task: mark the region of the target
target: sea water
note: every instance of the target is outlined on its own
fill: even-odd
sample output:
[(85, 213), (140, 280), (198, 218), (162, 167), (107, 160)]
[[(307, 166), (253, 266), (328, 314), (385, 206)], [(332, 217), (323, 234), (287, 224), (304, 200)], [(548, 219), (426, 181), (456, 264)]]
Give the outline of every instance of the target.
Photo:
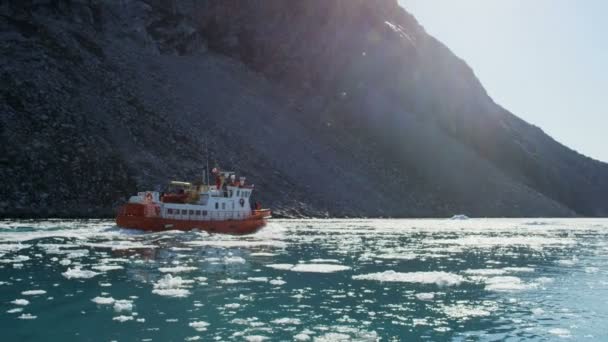
[(116, 228), (110, 220), (0, 221), (0, 341), (261, 341), (265, 340), (298, 341), (436, 341), (545, 340), (608, 341), (608, 220), (594, 219), (473, 219), (469, 220), (273, 220), (258, 234), (240, 237), (191, 232), (144, 233)]

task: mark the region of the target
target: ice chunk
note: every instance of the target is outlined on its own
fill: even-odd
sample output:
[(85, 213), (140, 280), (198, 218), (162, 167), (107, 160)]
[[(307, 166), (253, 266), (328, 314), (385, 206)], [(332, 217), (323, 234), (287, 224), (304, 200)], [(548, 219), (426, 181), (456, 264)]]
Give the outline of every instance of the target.
[(281, 319), (276, 319), (270, 322), (272, 323), (282, 325), (300, 325), (301, 323), (300, 319), (294, 318), (279, 318)]
[(311, 337), (308, 335), (304, 333), (301, 333), (294, 336), (294, 338), (295, 341), (307, 341), (311, 340)]
[(121, 323), (124, 322), (133, 320), (134, 318), (133, 316), (129, 316), (122, 315), (114, 317), (113, 316), (113, 320), (121, 322)]
[(23, 308), (15, 308), (7, 310), (7, 313), (18, 313), (23, 311)]
[(132, 311), (133, 307), (132, 301), (130, 300), (115, 300), (114, 305), (113, 307), (116, 312), (128, 311)]
[(153, 293), (162, 296), (180, 298), (182, 298), (186, 297), (190, 295), (190, 291), (186, 289), (155, 289), (151, 292)]
[(92, 301), (97, 304), (102, 305), (110, 305), (114, 304), (115, 300), (114, 298), (110, 297), (99, 297), (99, 296), (94, 298), (90, 301)]
[(27, 290), (29, 291), (25, 291), (21, 292), (22, 295), (29, 296), (41, 295), (46, 293), (46, 291), (44, 290)]
[(190, 321), (189, 326), (200, 332), (208, 330), (207, 329), (207, 328), (210, 324), (206, 322), (202, 321), (194, 321), (196, 322), (191, 322)]
[(296, 272), (324, 273), (330, 273), (348, 270), (350, 269), (350, 267), (341, 265), (329, 264), (298, 264), (294, 265), (290, 264), (271, 264), (265, 266), (280, 270), (288, 270)]
[(460, 304), (454, 304), (456, 305), (448, 306), (444, 307), (443, 310), (446, 315), (451, 318), (458, 319), (468, 319), (474, 317), (483, 317), (488, 316), (492, 313), (487, 308), (480, 306), (475, 306)]
[(178, 276), (174, 277), (169, 273), (162, 278), (154, 285), (154, 289), (152, 293), (163, 296), (172, 297), (182, 298), (190, 295), (190, 291), (184, 288), (195, 282), (192, 280), (187, 280), (182, 278)]
[(79, 268), (68, 268), (68, 270), (62, 274), (65, 278), (70, 279), (88, 279), (96, 276), (100, 274), (96, 272), (88, 270), (82, 270)]
[(336, 259), (314, 259), (310, 260), (310, 263), (340, 263), (340, 261)]
[(279, 286), (286, 284), (287, 283), (283, 280), (279, 279), (273, 279), (272, 281), (271, 279), (269, 283), (272, 285)]
[(247, 278), (249, 281), (258, 282), (267, 282), (269, 281), (268, 277), (249, 277)]
[(508, 272), (507, 271), (503, 269), (468, 269), (463, 272), (463, 273), (471, 275), (483, 275), (485, 276), (502, 275)]
[(28, 313), (25, 313), (23, 314), (18, 317), (19, 319), (28, 320), (36, 319), (38, 317), (33, 315), (32, 315)]
[(525, 284), (520, 278), (511, 276), (501, 276), (497, 277), (493, 277), (486, 280), (486, 285), (485, 289), (489, 291), (502, 292), (520, 291), (525, 290), (536, 287), (536, 284)]
[(175, 273), (190, 272), (198, 269), (196, 267), (184, 266), (176, 266), (174, 267), (169, 267), (159, 268), (158, 270), (163, 273)]
[(418, 300), (425, 301), (431, 301), (433, 300), (435, 296), (434, 293), (418, 293), (415, 295)]
[(295, 266), (292, 264), (270, 264), (265, 266), (267, 266), (267, 267), (279, 270), (289, 270), (293, 268)]
[(466, 281), (462, 276), (445, 272), (417, 272), (401, 273), (390, 270), (384, 272), (353, 276), (353, 279), (358, 280), (373, 280), (383, 282), (403, 282), (410, 283), (433, 284), (440, 286), (457, 286)]
[(551, 334), (558, 336), (558, 337), (567, 338), (571, 337), (571, 333), (568, 329), (560, 328), (553, 328), (548, 331)]
[(123, 269), (123, 266), (117, 265), (95, 265), (97, 266), (93, 266), (92, 269), (103, 272), (105, 272), (113, 270), (118, 270)]
[(251, 335), (249, 336), (244, 336), (244, 339), (249, 342), (260, 342), (264, 341), (268, 339), (268, 337), (260, 335)]
[(249, 254), (252, 256), (264, 256), (269, 257), (278, 255), (276, 253), (260, 252), (256, 252)]
[(233, 257), (227, 257), (223, 258), (223, 262), (227, 264), (242, 264), (246, 262), (246, 261), (244, 258), (236, 256), (231, 256)]
[(24, 306), (29, 304), (29, 301), (25, 299), (18, 299), (14, 300), (10, 303), (17, 305)]

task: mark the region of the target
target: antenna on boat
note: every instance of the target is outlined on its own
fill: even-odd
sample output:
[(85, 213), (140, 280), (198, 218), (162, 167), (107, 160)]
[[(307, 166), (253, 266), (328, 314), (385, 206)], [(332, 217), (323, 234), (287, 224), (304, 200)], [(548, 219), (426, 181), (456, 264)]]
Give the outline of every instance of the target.
[(206, 182), (207, 188), (208, 190), (210, 185), (209, 168), (209, 158), (208, 141), (208, 137), (205, 137), (205, 154), (206, 162), (205, 173), (204, 178), (206, 178)]

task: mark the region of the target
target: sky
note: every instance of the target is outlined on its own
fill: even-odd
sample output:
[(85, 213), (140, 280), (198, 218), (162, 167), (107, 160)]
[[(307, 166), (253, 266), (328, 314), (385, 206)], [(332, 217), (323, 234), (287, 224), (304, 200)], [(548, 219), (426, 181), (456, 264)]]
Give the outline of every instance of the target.
[(399, 0), (402, 6), (415, 16), (426, 31), (441, 41), (470, 65), (490, 95), (495, 101), (521, 118), (541, 128), (558, 141), (587, 156), (608, 162), (608, 18), (608, 0)]

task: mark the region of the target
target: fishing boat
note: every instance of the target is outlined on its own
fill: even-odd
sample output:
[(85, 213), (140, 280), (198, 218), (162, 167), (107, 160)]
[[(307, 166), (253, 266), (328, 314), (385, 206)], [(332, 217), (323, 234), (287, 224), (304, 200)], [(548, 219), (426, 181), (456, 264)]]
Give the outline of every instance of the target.
[(212, 173), (215, 178), (215, 185), (203, 182), (195, 183), (176, 181), (171, 181), (166, 192), (150, 191), (139, 192), (134, 196), (130, 197), (128, 203), (119, 208), (116, 223), (118, 227), (148, 231), (185, 230), (199, 229), (212, 233), (218, 233), (240, 235), (254, 233), (266, 225), (267, 219), (271, 217), (271, 211), (267, 209), (262, 209), (260, 203), (251, 203), (251, 196), (255, 188), (254, 185), (247, 185), (245, 177), (239, 177), (237, 182), (235, 172), (227, 172), (214, 168)]

